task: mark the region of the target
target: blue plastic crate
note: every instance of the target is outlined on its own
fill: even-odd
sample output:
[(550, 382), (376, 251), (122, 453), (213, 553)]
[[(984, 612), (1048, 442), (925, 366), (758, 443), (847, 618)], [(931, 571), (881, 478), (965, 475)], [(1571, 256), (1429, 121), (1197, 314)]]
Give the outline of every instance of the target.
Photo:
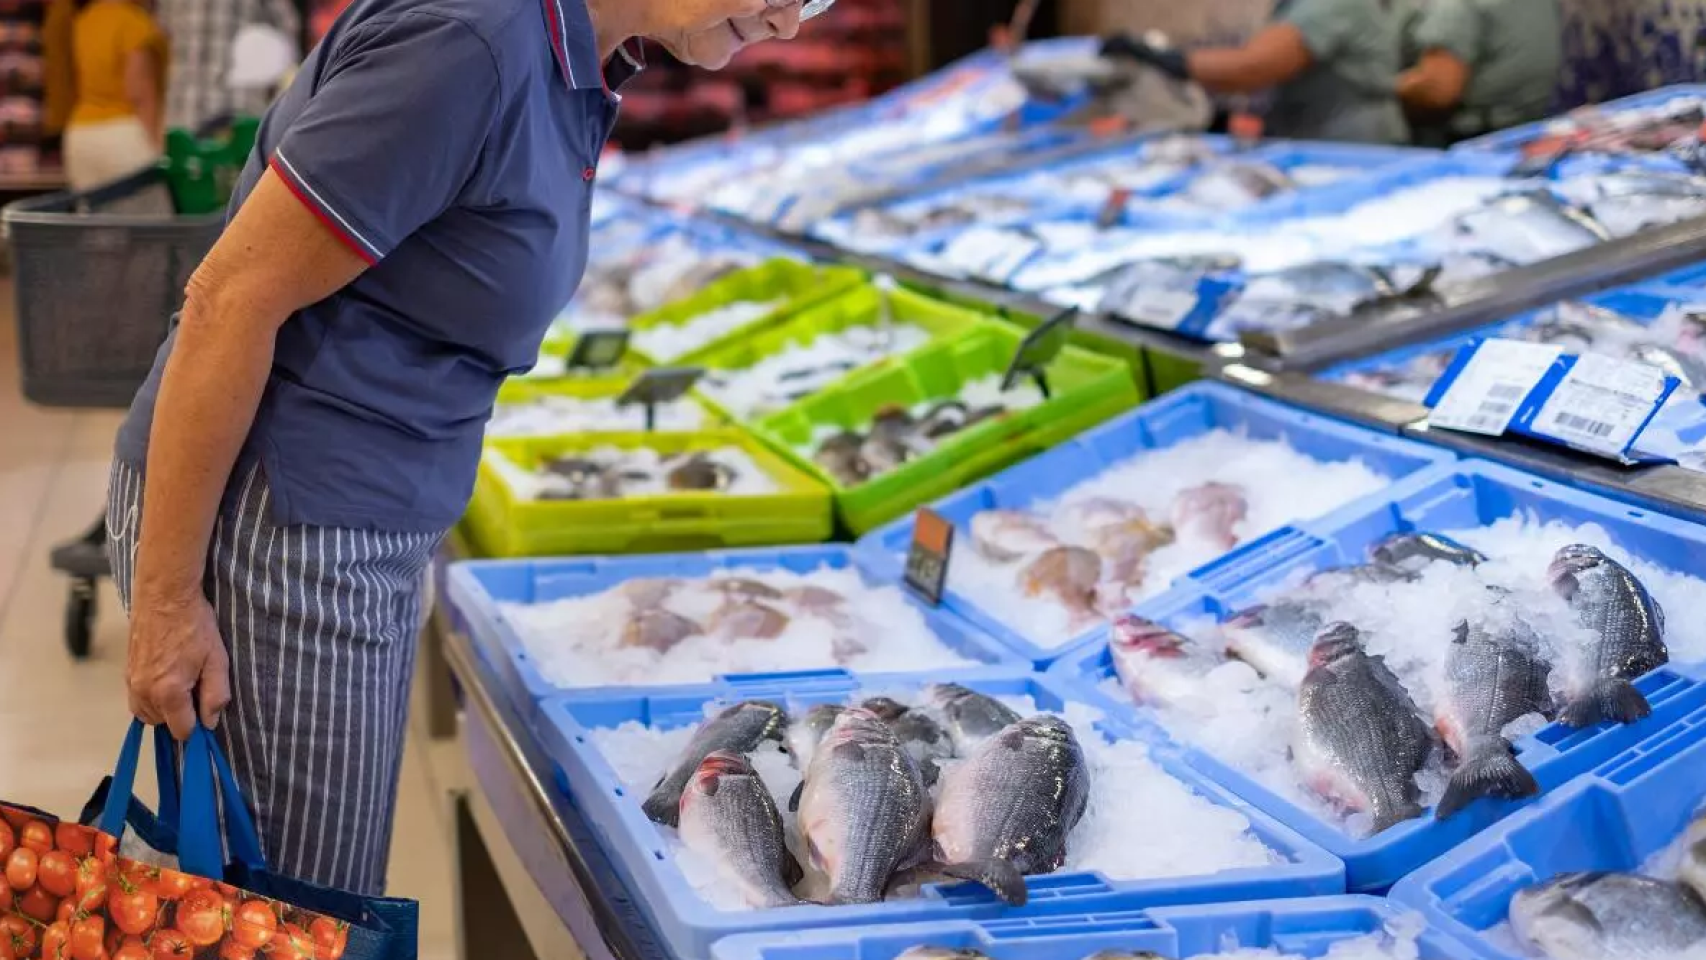
[[(1021, 509), (1057, 498), (1077, 484), (1143, 452), (1163, 449), (1221, 428), (1259, 440), (1284, 440), (1302, 453), (1322, 461), (1360, 460), (1395, 480), (1432, 465), (1453, 462), (1454, 455), (1444, 450), (1326, 417), (1216, 383), (1198, 382), (1163, 396), (1032, 459), (936, 502), (932, 507), (961, 530), (960, 543), (969, 542), (969, 524), (973, 515), (988, 509)], [(1091, 630), (1056, 648), (1041, 647), (983, 610), (975, 598), (949, 590), (942, 604), (1041, 667), (1047, 665), (1098, 639), (1102, 629)], [(858, 544), (861, 565), (884, 579), (899, 579), (914, 526), (910, 515), (864, 537)]]
[[(1225, 618), (1257, 602), (1264, 591), (1300, 572), (1365, 562), (1368, 546), (1401, 531), (1466, 529), (1526, 512), (1539, 520), (1599, 524), (1627, 551), (1673, 570), (1706, 570), (1706, 528), (1629, 507), (1616, 501), (1495, 464), (1468, 460), (1417, 474), (1368, 499), (1321, 518), (1277, 531), (1190, 575), (1191, 582), (1137, 609), (1144, 617), (1177, 627)], [(1480, 800), (1443, 822), (1426, 817), (1399, 824), (1371, 838), (1355, 838), (1200, 749), (1185, 749), (1187, 762), (1347, 862), (1349, 890), (1377, 892), (1533, 801)], [(1644, 743), (1666, 738), (1666, 726), (1706, 704), (1706, 666), (1671, 663), (1636, 682), (1653, 707), (1653, 716), (1639, 723), (1574, 730), (1556, 723), (1514, 743), (1523, 762), (1546, 792)], [(1097, 689), (1115, 674), (1104, 634), (1055, 666), (1050, 672)], [(1109, 697), (1146, 723), (1155, 723), (1151, 714), (1123, 697)]]
[[(1524, 313), (1511, 319), (1340, 364), (1314, 375), (1317, 380), (1343, 381), (1353, 375), (1400, 368), (1419, 358), (1435, 354), (1448, 357), (1475, 338), (1511, 335), (1536, 323), (1548, 312), (1542, 310)], [(1652, 284), (1641, 284), (1594, 296), (1582, 298), (1582, 302), (1612, 310), (1635, 321), (1650, 323), (1676, 303), (1706, 303), (1706, 293), (1681, 287)]]
[[(819, 930), (729, 937), (712, 947), (712, 960), (891, 960), (916, 944), (975, 951), (994, 960), (1084, 960), (1097, 951), (1150, 952), (1169, 958), (1188, 958), (1239, 949), (1272, 949), (1284, 954), (1313, 958), (1323, 956), (1334, 944), (1376, 933), (1406, 911), (1380, 899), (1364, 896), (1341, 896), (1113, 912), (1052, 918), (924, 923), (863, 930)], [(1476, 960), (1475, 953), (1437, 932), (1425, 929), (1418, 940), (1419, 960)]]
[[(558, 696), (581, 697), (615, 692), (631, 693), (648, 688), (610, 687), (559, 688), (548, 683), (528, 657), (516, 629), (502, 613), (502, 604), (534, 604), (596, 594), (631, 579), (647, 577), (702, 577), (725, 570), (809, 572), (820, 568), (843, 569), (855, 567), (853, 548), (846, 546), (816, 546), (606, 558), (468, 561), (452, 565), (448, 577), (449, 600), (467, 622), (476, 648), (504, 681), (506, 696), (524, 716), (533, 717), (542, 698)], [(947, 647), (989, 666), (1010, 666), (1020, 661), (1013, 654), (952, 612), (929, 608), (907, 597), (923, 613), (928, 626)], [(829, 668), (789, 674), (726, 675), (714, 681), (734, 690), (751, 681), (772, 685), (785, 675), (801, 685), (847, 683), (851, 675), (844, 669)], [(892, 582), (864, 577), (873, 586)], [(865, 682), (875, 683), (880, 675), (866, 675)]]
[[(698, 722), (708, 701), (764, 697), (800, 705), (844, 701), (863, 687), (885, 693), (950, 680), (994, 695), (1031, 696), (1041, 709), (1059, 709), (1064, 703), (1088, 699), (1071, 684), (1012, 669), (1003, 675), (954, 673), (859, 683), (850, 679), (804, 686), (784, 679), (768, 685), (756, 679), (732, 689), (684, 689), (675, 693), (548, 701), (537, 728), (544, 748), (558, 766), (559, 784), (590, 823), (624, 882), (678, 957), (705, 957), (712, 942), (730, 934), (950, 920), (1006, 920), (1026, 922), (1088, 912), (1123, 911), (1155, 906), (1343, 893), (1343, 865), (1171, 757), (1153, 753), (1156, 764), (1209, 800), (1235, 809), (1249, 819), (1253, 834), (1287, 862), (1279, 865), (1231, 870), (1209, 875), (1141, 881), (1113, 881), (1088, 872), (1064, 872), (1029, 878), (1030, 902), (1023, 908), (1009, 908), (978, 884), (927, 885), (918, 899), (832, 907), (812, 905), (756, 911), (724, 911), (712, 907), (694, 894), (668, 852), (664, 830), (647, 819), (641, 809), (643, 797), (630, 794), (587, 736), (588, 731), (633, 721), (671, 728)], [(1095, 725), (1115, 738), (1144, 737), (1146, 732), (1112, 717)]]
[(1698, 264), (1684, 268), (1658, 278), (1658, 282), (1685, 288), (1692, 288), (1706, 286), (1706, 261)]
[[(1284, 192), (1251, 204), (1240, 211), (1202, 209), (1201, 214), (1208, 217), (1237, 212), (1253, 213), (1284, 202), (1301, 194), (1347, 186), (1363, 178), (1398, 165), (1440, 159), (1445, 155), (1432, 149), (1357, 144), (1274, 140), (1238, 156), (1267, 163), (1288, 174), (1301, 168), (1315, 166), (1343, 168), (1348, 173), (1337, 180)], [(1173, 196), (1184, 190), (1208, 168), (1199, 168), (1185, 173), (1151, 190), (1137, 192), (1127, 209), (1138, 210), (1150, 209), (1144, 202)]]
[[(1566, 118), (1568, 114), (1558, 117), (1509, 128), (1484, 135), (1455, 145), (1452, 150), (1462, 152), (1514, 150), (1545, 134), (1549, 125)], [(1594, 109), (1605, 112), (1654, 107), (1682, 97), (1706, 98), (1706, 85), (1692, 84), (1681, 84), (1648, 91), (1596, 105)]]
[(1392, 900), (1423, 913), (1431, 926), (1473, 947), (1476, 956), (1494, 960), (1525, 960), (1504, 938), (1486, 935), (1507, 918), (1511, 899), (1520, 889), (1570, 871), (1638, 871), (1645, 860), (1665, 848), (1679, 836), (1706, 799), (1706, 708), (1678, 719), (1612, 761), (1403, 879), (1391, 892)]

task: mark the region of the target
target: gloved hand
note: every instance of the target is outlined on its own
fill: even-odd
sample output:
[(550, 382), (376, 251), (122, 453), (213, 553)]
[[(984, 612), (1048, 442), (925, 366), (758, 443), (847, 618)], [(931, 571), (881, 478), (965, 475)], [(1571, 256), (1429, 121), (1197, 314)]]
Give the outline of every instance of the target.
[(1189, 67), (1185, 54), (1180, 50), (1157, 46), (1142, 39), (1134, 38), (1128, 34), (1120, 33), (1108, 37), (1103, 40), (1098, 54), (1105, 58), (1122, 58), (1150, 66), (1177, 80), (1190, 80)]

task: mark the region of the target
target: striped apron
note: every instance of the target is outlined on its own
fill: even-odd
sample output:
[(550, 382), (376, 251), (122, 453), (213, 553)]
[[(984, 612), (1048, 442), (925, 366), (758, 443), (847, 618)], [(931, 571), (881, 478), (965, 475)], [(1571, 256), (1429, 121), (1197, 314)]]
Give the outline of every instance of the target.
[[(305, 526), (275, 526), (269, 518), (270, 491), (260, 466), (248, 470), (217, 516), (204, 583), (230, 657), (232, 699), (218, 730), (254, 813), (268, 863), (281, 874), (364, 895), (383, 894), (406, 730), (416, 642), (426, 608), (430, 561), (444, 534), (388, 533)], [(110, 481), (107, 523), (114, 580), (128, 611), (139, 536), (143, 479), (136, 469), (115, 462)]]

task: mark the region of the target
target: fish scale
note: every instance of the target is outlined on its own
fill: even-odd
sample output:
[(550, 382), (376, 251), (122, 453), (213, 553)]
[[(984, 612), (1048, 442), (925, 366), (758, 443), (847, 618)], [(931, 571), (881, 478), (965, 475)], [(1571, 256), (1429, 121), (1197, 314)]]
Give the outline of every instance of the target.
[(784, 823), (768, 789), (745, 757), (719, 752), (706, 757), (682, 798), (680, 832), (685, 845), (718, 862), (722, 870), (739, 884), (748, 903), (759, 908), (786, 906), (798, 903), (789, 886), (800, 878), (800, 868), (786, 848)]
[(1510, 919), (1518, 936), (1553, 960), (1697, 960), (1706, 955), (1706, 909), (1679, 886), (1642, 876), (1616, 873), (1569, 873), (1518, 892), (1511, 900)]

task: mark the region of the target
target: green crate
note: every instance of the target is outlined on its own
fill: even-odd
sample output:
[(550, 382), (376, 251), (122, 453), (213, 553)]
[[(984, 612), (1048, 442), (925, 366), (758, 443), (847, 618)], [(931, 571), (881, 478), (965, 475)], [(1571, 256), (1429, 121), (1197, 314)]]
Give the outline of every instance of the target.
[[(831, 493), (817, 479), (793, 466), (744, 431), (721, 429), (686, 433), (610, 433), (491, 441), (487, 446), (464, 525), (476, 551), (483, 556), (505, 558), (573, 554), (610, 554), (689, 551), (729, 547), (822, 542), (831, 535), (833, 524)], [(585, 501), (539, 501), (516, 496), (489, 458), (503, 455), (530, 470), (544, 459), (606, 446), (630, 449), (648, 447), (666, 455), (733, 446), (744, 450), (782, 489), (778, 494), (735, 496), (699, 492)]]
[(990, 322), (955, 342), (929, 346), (898, 362), (851, 377), (835, 387), (755, 424), (758, 435), (833, 488), (839, 521), (857, 537), (922, 505), (1040, 452), (1139, 403), (1143, 399), (1129, 367), (1120, 361), (1069, 345), (1046, 371), (1052, 396), (1036, 407), (982, 423), (952, 436), (927, 455), (853, 488), (845, 488), (813, 461), (807, 446), (820, 426), (863, 431), (882, 408), (895, 405), (910, 406), (957, 395), (966, 383), (1006, 371), (1023, 335), (1007, 323)]
[[(710, 370), (741, 371), (794, 345), (808, 345), (821, 336), (854, 327), (875, 325), (883, 315), (883, 294), (872, 285), (862, 285), (828, 301), (816, 304), (774, 327), (745, 337), (699, 359), (696, 364)], [(931, 334), (932, 340), (926, 347), (962, 338), (986, 323), (996, 322), (994, 316), (951, 305), (909, 289), (898, 288), (889, 293), (888, 316), (894, 323), (916, 325)], [(892, 357), (848, 373), (848, 378), (901, 362), (902, 357)], [(711, 396), (707, 401), (733, 422), (737, 419)]]
[[(627, 390), (639, 371), (545, 379), (509, 379), (501, 386), (496, 399), (496, 406), (529, 402), (548, 396), (561, 396), (590, 401), (618, 398)], [(728, 423), (726, 416), (697, 391), (692, 391), (687, 398), (703, 411), (702, 429), (725, 427)]]
[(726, 275), (693, 294), (653, 311), (636, 316), (629, 323), (630, 330), (639, 331), (667, 325), (680, 325), (708, 312), (741, 301), (781, 301), (776, 308), (738, 329), (695, 350), (674, 358), (653, 358), (630, 346), (630, 353), (649, 364), (694, 365), (724, 344), (747, 338), (754, 331), (772, 325), (797, 313), (803, 309), (859, 286), (866, 278), (861, 271), (853, 267), (813, 265), (786, 258), (777, 258)]

